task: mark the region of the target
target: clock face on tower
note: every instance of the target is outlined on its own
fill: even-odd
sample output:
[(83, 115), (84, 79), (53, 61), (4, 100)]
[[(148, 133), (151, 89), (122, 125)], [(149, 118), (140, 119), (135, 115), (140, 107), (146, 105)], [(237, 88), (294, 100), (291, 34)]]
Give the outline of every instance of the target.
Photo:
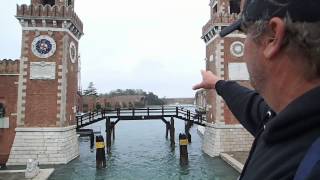
[(232, 43), (230, 47), (231, 54), (237, 57), (242, 57), (244, 53), (244, 45), (243, 43), (239, 41), (236, 41)]
[(49, 36), (45, 35), (42, 35), (35, 38), (32, 43), (32, 51), (34, 55), (40, 58), (47, 58), (51, 56), (55, 53), (56, 49), (56, 44), (54, 40), (54, 39)]
[(75, 63), (76, 62), (77, 52), (76, 46), (74, 42), (72, 41), (70, 44), (69, 51), (70, 59), (72, 63)]

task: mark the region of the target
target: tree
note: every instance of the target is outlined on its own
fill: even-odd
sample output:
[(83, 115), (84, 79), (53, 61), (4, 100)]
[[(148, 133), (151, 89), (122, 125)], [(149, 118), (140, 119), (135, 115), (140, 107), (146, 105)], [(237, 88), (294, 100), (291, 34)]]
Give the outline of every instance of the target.
[(134, 104), (131, 102), (129, 102), (128, 105), (129, 108), (134, 108)]
[(126, 103), (123, 102), (122, 104), (122, 108), (127, 108), (128, 107)]
[(120, 102), (117, 101), (115, 104), (115, 108), (121, 108)]
[(90, 82), (87, 89), (85, 90), (84, 91), (84, 95), (87, 96), (98, 96), (97, 90), (94, 86), (94, 83), (92, 82)]
[(98, 101), (96, 104), (96, 108), (95, 106), (96, 110), (100, 110), (102, 107), (100, 103)]
[(164, 101), (158, 98), (159, 97), (151, 92), (149, 92), (145, 98), (145, 101), (147, 105), (163, 105), (164, 103)]

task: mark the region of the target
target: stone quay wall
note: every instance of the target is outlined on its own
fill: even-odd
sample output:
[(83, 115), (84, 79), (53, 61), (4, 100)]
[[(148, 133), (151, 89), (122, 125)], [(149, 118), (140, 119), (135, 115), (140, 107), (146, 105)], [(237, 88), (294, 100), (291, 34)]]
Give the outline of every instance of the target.
[(16, 128), (16, 134), (7, 165), (25, 165), (28, 159), (33, 158), (38, 160), (40, 164), (66, 164), (75, 158), (79, 156), (79, 145), (78, 136), (76, 132), (75, 126), (68, 126), (70, 127), (56, 128)]
[(235, 125), (215, 124), (207, 123), (206, 126), (203, 138), (203, 144), (202, 148), (205, 153), (213, 157), (215, 156), (219, 156), (219, 154), (223, 152), (244, 151), (249, 151), (251, 147), (253, 141), (253, 137), (249, 132), (244, 129), (242, 125), (237, 124)]

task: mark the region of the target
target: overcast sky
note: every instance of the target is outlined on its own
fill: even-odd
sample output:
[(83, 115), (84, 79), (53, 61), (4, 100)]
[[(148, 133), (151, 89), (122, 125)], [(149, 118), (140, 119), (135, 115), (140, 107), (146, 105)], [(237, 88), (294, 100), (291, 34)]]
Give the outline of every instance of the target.
[[(202, 26), (209, 20), (210, 9), (208, 5), (209, 0), (128, 0), (75, 0), (75, 11), (84, 23), (84, 34), (80, 41), (82, 88), (86, 89), (90, 81), (94, 82), (99, 93), (107, 92), (116, 89), (142, 89), (148, 92), (152, 91), (160, 97), (193, 97), (194, 93), (191, 86), (201, 81), (200, 70), (205, 68), (205, 43), (200, 39)], [(0, 21), (2, 26), (0, 36), (0, 59), (19, 59), (21, 50), (21, 28), (14, 16), (16, 12), (16, 4), (30, 3), (30, 0), (0, 0)]]

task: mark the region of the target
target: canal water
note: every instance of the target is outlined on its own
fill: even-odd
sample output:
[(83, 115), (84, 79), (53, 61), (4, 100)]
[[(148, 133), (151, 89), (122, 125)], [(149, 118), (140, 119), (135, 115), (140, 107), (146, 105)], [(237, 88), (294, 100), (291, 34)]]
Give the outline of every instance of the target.
[[(107, 157), (107, 168), (98, 170), (97, 171), (95, 161), (95, 152), (90, 152), (90, 142), (88, 138), (80, 138), (80, 156), (67, 165), (60, 165), (55, 167), (55, 171), (49, 180), (140, 180), (223, 180), (236, 180), (239, 174), (219, 158), (212, 158), (202, 152), (201, 148), (202, 138), (196, 131), (197, 124), (191, 129), (192, 139), (192, 143), (188, 146), (189, 158), (189, 165), (186, 167), (181, 167), (179, 163), (179, 151), (178, 136), (180, 132), (184, 132), (184, 121), (177, 119), (175, 121), (176, 134), (175, 132), (176, 145), (174, 151), (170, 146), (170, 141), (165, 138), (165, 125), (161, 120), (137, 121), (121, 121), (116, 125), (115, 134), (116, 138), (112, 145), (112, 154)], [(88, 127), (102, 132), (105, 137), (105, 122), (101, 121)]]

